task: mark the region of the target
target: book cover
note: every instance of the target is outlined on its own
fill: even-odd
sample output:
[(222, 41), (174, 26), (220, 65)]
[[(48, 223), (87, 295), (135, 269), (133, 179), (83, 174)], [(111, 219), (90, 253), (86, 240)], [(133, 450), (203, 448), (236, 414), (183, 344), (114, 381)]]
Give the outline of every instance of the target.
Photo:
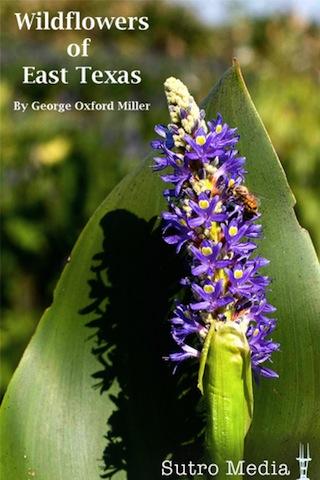
[(1, 471), (4, 480), (91, 480), (106, 478), (115, 480), (285, 478), (296, 480), (317, 480), (320, 471), (319, 376), (319, 247), (319, 105), (318, 99), (319, 13), (311, 1), (299, 6), (296, 2), (235, 2), (114, 0), (2, 0), (1, 5), (1, 110), (2, 204)]

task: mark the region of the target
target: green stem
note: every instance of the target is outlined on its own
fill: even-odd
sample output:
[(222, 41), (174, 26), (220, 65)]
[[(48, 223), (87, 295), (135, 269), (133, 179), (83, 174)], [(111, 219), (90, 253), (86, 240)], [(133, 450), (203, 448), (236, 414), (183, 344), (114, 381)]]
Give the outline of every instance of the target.
[[(218, 480), (227, 479), (226, 474), (228, 461), (233, 463), (235, 470), (239, 461), (243, 460), (244, 446), (244, 440), (251, 423), (253, 410), (252, 376), (251, 371), (250, 350), (245, 333), (239, 324), (228, 320), (226, 323), (213, 321), (208, 336), (208, 342), (206, 342), (200, 369), (204, 369), (203, 378), (200, 372), (199, 377), (199, 389), (202, 385), (207, 417), (206, 430), (206, 453), (208, 463), (216, 463), (219, 467), (219, 475), (215, 478)], [(234, 475), (233, 480), (240, 479), (243, 477)]]

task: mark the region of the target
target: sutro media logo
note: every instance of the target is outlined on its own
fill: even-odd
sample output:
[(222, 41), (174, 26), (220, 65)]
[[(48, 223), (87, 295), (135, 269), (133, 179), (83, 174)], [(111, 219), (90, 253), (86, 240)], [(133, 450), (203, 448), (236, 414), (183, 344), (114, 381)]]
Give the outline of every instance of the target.
[(299, 455), (297, 458), (297, 460), (299, 464), (300, 471), (300, 475), (298, 480), (310, 480), (307, 476), (307, 472), (309, 464), (312, 459), (310, 456), (310, 451), (309, 444), (307, 444), (306, 453), (305, 451), (305, 447), (304, 445), (300, 443), (299, 446)]

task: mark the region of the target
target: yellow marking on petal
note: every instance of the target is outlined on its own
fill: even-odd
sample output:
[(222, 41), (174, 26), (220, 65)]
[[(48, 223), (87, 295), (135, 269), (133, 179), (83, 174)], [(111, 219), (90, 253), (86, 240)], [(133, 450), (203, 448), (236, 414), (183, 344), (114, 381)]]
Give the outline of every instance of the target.
[(237, 279), (241, 279), (243, 276), (243, 271), (239, 269), (236, 269), (234, 272), (234, 278)]
[(200, 208), (203, 209), (207, 209), (209, 206), (209, 202), (206, 200), (200, 200), (199, 203)]
[(186, 226), (187, 224), (185, 220), (184, 219), (180, 219), (179, 222), (181, 225)]
[(259, 330), (260, 329), (256, 328), (253, 333), (253, 336), (257, 336), (259, 334)]
[(215, 129), (216, 133), (220, 133), (221, 132), (223, 127), (221, 126), (223, 125), (218, 124)]
[(200, 135), (196, 137), (196, 143), (201, 146), (205, 144), (206, 140), (206, 137), (202, 135)]
[(204, 256), (210, 256), (213, 252), (211, 248), (212, 247), (206, 246), (204, 247), (203, 248), (202, 246), (201, 251)]
[(209, 284), (208, 286), (208, 284), (204, 286), (203, 289), (206, 292), (204, 293), (210, 294), (214, 292), (214, 288), (213, 286)]
[(231, 226), (229, 229), (229, 234), (231, 237), (236, 236), (238, 232), (238, 228), (235, 226)]
[(234, 186), (235, 182), (235, 180), (234, 179), (230, 179), (228, 183), (228, 186), (229, 188)]

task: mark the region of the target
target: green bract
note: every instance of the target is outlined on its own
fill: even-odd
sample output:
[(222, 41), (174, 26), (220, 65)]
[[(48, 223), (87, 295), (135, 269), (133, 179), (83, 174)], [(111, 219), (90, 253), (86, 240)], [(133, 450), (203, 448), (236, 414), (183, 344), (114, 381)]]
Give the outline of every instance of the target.
[[(227, 460), (232, 461), (235, 466), (243, 459), (244, 440), (252, 421), (253, 407), (252, 379), (250, 357), (250, 350), (245, 333), (238, 324), (228, 320), (225, 324), (221, 322), (213, 322), (208, 335), (208, 348), (203, 383), (204, 400), (206, 409), (206, 459), (208, 463), (216, 463), (219, 467), (219, 474), (216, 478), (223, 480), (227, 471)], [(239, 475), (233, 479), (240, 479)]]

